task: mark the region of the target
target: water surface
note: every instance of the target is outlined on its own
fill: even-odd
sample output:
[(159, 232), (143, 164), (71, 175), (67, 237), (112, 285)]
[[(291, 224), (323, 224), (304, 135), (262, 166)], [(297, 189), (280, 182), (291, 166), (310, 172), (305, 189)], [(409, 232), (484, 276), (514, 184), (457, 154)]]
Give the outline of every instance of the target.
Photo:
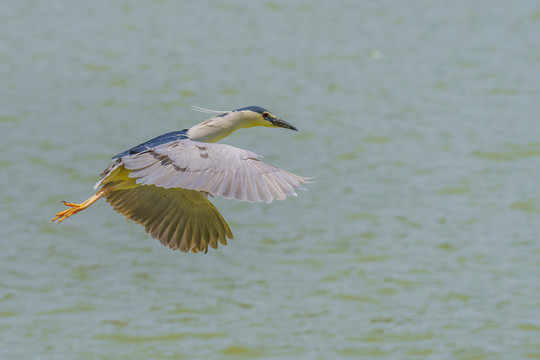
[[(540, 175), (540, 123), (538, 119), (540, 60), (540, 9), (535, 2), (402, 2), (218, 2), (91, 2), (56, 1), (50, 2), (4, 2), (0, 7), (0, 92), (1, 179), (0, 282), (0, 357), (12, 359), (342, 359), (515, 359), (540, 358), (540, 267), (538, 179)], [(58, 226), (48, 221), (62, 206), (60, 200), (81, 201), (92, 195), (92, 187), (111, 156), (152, 137), (202, 121), (206, 116), (190, 109), (191, 104), (221, 110), (261, 104), (301, 129), (299, 133), (261, 128), (239, 131), (224, 142), (264, 154), (269, 162), (304, 176), (318, 176), (300, 197), (270, 204), (247, 204), (221, 199), (213, 200), (233, 229), (235, 241), (205, 255), (174, 253), (146, 235), (140, 226), (125, 220), (103, 201)]]

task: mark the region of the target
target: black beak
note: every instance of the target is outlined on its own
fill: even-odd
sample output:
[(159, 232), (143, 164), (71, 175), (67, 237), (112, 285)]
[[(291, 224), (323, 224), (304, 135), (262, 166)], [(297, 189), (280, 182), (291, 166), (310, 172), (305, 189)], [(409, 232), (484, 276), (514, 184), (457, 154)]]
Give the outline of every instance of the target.
[(280, 127), (293, 130), (298, 131), (298, 129), (292, 125), (283, 120), (278, 118), (273, 118), (275, 119), (271, 119), (272, 124), (277, 127)]

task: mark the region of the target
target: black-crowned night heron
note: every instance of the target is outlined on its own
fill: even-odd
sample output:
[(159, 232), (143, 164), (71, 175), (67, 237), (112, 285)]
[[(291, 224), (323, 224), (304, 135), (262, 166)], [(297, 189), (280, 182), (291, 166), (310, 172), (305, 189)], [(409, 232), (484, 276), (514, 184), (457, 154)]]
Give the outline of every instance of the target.
[(85, 209), (103, 196), (117, 212), (142, 225), (149, 234), (168, 247), (185, 252), (207, 252), (209, 246), (215, 249), (219, 243), (226, 245), (226, 238), (233, 239), (233, 234), (223, 217), (208, 199), (208, 195), (252, 202), (260, 201), (269, 203), (274, 199), (283, 200), (288, 196), (296, 196), (295, 190), (302, 189), (301, 184), (306, 183), (309, 179), (280, 169), (260, 160), (258, 155), (249, 151), (227, 145), (214, 143), (239, 129), (257, 126), (276, 127), (297, 130), (294, 126), (278, 118), (267, 110), (258, 106), (252, 106), (220, 113), (198, 108), (215, 114), (211, 118), (189, 129), (167, 133), (132, 148), (113, 157), (113, 162), (103, 173), (94, 188), (101, 190), (81, 204), (63, 202), (70, 208), (58, 213), (51, 221), (60, 223), (67, 218)]

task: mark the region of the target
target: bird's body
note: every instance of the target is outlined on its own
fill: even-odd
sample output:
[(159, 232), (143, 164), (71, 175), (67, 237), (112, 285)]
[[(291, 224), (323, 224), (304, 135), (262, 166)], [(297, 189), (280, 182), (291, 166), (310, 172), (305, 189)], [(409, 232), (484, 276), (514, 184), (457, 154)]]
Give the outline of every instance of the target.
[(296, 130), (293, 126), (279, 119), (261, 107), (253, 106), (221, 113), (189, 129), (167, 133), (136, 146), (113, 157), (113, 162), (102, 174), (95, 188), (101, 190), (81, 204), (65, 203), (70, 208), (57, 214), (53, 221), (59, 222), (85, 209), (103, 196), (117, 212), (144, 226), (146, 231), (166, 246), (183, 251), (208, 251), (208, 246), (216, 249), (219, 243), (226, 244), (226, 238), (233, 238), (231, 230), (221, 215), (208, 199), (208, 195), (253, 202), (259, 201), (270, 202), (274, 199), (283, 200), (288, 196), (296, 196), (295, 190), (299, 189), (308, 179), (288, 172), (261, 161), (256, 153), (226, 145), (214, 143), (238, 129), (256, 126), (281, 127)]

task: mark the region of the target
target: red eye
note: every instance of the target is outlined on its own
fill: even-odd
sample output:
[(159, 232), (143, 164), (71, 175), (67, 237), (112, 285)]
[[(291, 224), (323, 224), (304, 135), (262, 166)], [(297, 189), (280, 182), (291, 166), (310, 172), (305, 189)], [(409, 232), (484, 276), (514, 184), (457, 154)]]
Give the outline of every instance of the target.
[(265, 120), (267, 118), (269, 114), (266, 112), (265, 111), (262, 115), (262, 116)]

